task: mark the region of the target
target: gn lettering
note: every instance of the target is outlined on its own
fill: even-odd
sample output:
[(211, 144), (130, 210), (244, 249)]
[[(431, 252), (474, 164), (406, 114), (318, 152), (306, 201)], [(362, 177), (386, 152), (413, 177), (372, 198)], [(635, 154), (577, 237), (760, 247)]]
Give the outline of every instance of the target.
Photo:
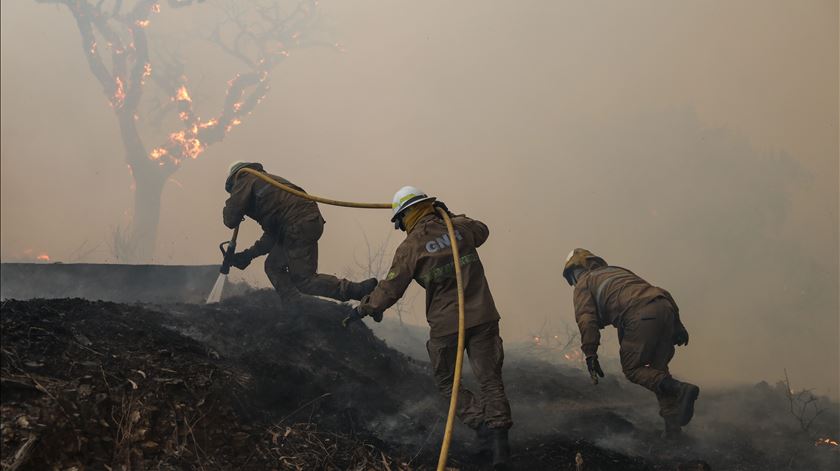
[[(425, 249), (430, 253), (434, 253), (439, 251), (445, 248), (451, 247), (451, 242), (448, 234), (444, 234), (444, 235), (433, 240), (428, 241), (425, 245)], [(456, 238), (459, 241), (464, 240), (460, 233), (457, 229), (455, 232)]]

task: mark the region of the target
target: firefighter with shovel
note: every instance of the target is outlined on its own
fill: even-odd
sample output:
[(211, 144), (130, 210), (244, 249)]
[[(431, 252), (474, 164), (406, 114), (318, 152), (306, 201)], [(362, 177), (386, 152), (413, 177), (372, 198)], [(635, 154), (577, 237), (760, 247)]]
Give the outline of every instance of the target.
[(604, 260), (585, 249), (577, 248), (570, 253), (565, 262), (563, 276), (574, 289), (574, 302), (575, 316), (581, 335), (581, 348), (586, 357), (586, 364), (595, 385), (600, 377), (604, 377), (597, 355), (601, 329), (608, 325), (617, 326), (620, 348), (620, 360), (623, 372), (627, 379), (652, 391), (659, 401), (660, 413), (665, 422), (665, 438), (678, 438), (681, 432), (681, 427), (687, 425), (692, 418), (699, 389), (696, 385), (679, 381), (671, 377), (668, 366), (675, 352), (674, 345), (687, 345), (690, 337), (680, 319), (678, 307), (670, 294), (666, 290), (651, 285), (629, 270), (607, 264)]
[(356, 282), (317, 272), (318, 256), (318, 241), (323, 233), (325, 221), (316, 202), (280, 189), (254, 174), (260, 174), (293, 189), (303, 193), (303, 189), (278, 176), (267, 174), (260, 163), (250, 162), (234, 162), (230, 167), (225, 188), (230, 195), (225, 204), (223, 212), (223, 223), (230, 228), (236, 228), (246, 215), (259, 222), (264, 232), (263, 236), (249, 248), (226, 257), (226, 263), (238, 269), (245, 269), (253, 259), (266, 254), (265, 271), (276, 292), (286, 301), (291, 301), (303, 294), (327, 297), (341, 301), (358, 300), (371, 292), (378, 282), (375, 278)]

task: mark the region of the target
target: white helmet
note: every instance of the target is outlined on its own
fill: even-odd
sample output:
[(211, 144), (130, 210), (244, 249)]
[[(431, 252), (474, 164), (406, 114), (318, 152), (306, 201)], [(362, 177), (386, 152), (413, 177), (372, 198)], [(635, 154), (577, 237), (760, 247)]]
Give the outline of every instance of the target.
[(392, 206), (393, 214), (391, 222), (395, 222), (398, 216), (409, 207), (424, 201), (435, 200), (436, 198), (427, 196), (422, 190), (411, 186), (406, 186), (395, 192), (392, 202)]
[(229, 168), (229, 172), (227, 178), (225, 182), (225, 190), (229, 193), (231, 192), (234, 184), (234, 178), (239, 171), (246, 167), (261, 171), (263, 170), (262, 165), (255, 162), (235, 161), (230, 164)]
[(251, 162), (239, 161), (234, 161), (229, 165), (229, 169), (228, 176), (232, 175), (242, 168), (250, 163)]

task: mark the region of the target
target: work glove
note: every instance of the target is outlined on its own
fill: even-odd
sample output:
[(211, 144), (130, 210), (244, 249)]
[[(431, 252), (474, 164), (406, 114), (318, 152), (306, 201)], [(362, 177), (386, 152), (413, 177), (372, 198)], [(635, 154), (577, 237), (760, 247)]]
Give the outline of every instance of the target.
[(672, 339), (674, 345), (681, 346), (688, 345), (689, 341), (689, 334), (683, 325), (679, 325), (675, 331)]
[[(383, 318), (383, 312), (374, 312), (369, 314), (376, 323), (381, 322)], [(361, 306), (369, 303), (370, 297), (370, 293), (362, 298), (361, 303), (355, 308), (361, 312)]]
[(253, 258), (247, 250), (240, 252), (236, 253), (231, 256), (230, 265), (241, 270), (243, 270), (248, 267), (251, 262)]
[[(359, 321), (368, 315), (361, 311), (358, 306), (353, 308), (352, 312), (346, 317), (342, 321), (342, 326), (346, 328), (350, 324), (355, 321)], [(381, 322), (383, 318), (383, 312), (374, 312), (371, 316), (375, 322)]]
[(592, 380), (593, 384), (598, 384), (598, 377), (603, 378), (605, 375), (600, 365), (597, 355), (593, 355), (586, 357), (586, 363), (590, 376)]

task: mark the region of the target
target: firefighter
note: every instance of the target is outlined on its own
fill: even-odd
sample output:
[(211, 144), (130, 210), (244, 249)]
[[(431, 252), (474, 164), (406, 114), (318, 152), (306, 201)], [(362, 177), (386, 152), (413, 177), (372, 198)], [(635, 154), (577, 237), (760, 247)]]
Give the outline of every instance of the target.
[(698, 386), (676, 380), (670, 374), (668, 365), (674, 354), (676, 345), (687, 345), (690, 337), (680, 319), (678, 307), (669, 292), (661, 288), (653, 286), (629, 270), (607, 264), (604, 260), (585, 249), (577, 248), (570, 253), (565, 262), (563, 276), (574, 289), (573, 295), (576, 323), (579, 327), (583, 352), (590, 375), (595, 383), (604, 375), (598, 360), (597, 350), (600, 338), (600, 329), (612, 324), (617, 328), (620, 347), (620, 364), (627, 379), (648, 389), (656, 395), (665, 424), (665, 438), (678, 438), (682, 428), (692, 420), (695, 401), (699, 394)]
[[(230, 265), (244, 270), (254, 258), (268, 254), (265, 263), (265, 271), (274, 288), (284, 300), (293, 300), (303, 294), (327, 297), (341, 301), (358, 300), (370, 293), (377, 284), (377, 280), (373, 278), (360, 282), (353, 282), (330, 275), (317, 273), (318, 255), (318, 241), (323, 233), (325, 221), (320, 213), (317, 203), (284, 191), (246, 172), (239, 173), (244, 167), (265, 173), (262, 164), (242, 161), (231, 164), (225, 188), (230, 195), (223, 210), (223, 223), (230, 228), (237, 227), (246, 215), (257, 221), (264, 231), (262, 237), (249, 248), (233, 255)], [(266, 173), (270, 178), (301, 191), (300, 187), (280, 177)]]
[[(445, 223), (435, 209), (446, 205), (416, 188), (408, 186), (401, 189), (393, 196), (393, 221), (395, 228), (406, 232), (406, 239), (398, 246), (389, 273), (356, 309), (357, 319), (369, 315), (380, 321), (382, 313), (401, 298), (413, 279), (426, 290), (426, 314), (431, 333), (427, 348), (437, 386), (441, 394), (447, 399), (451, 396), (457, 350), (458, 314), (457, 286), (451, 244)], [(503, 468), (509, 459), (508, 430), (512, 425), (511, 413), (502, 378), (503, 346), (499, 331), (499, 317), (477, 250), (489, 237), (489, 229), (482, 222), (460, 215), (452, 218), (459, 250), (465, 298), (465, 347), (472, 369), (478, 380), (481, 391), (474, 393), (462, 387), (458, 396), (457, 415), (464, 424), (476, 431), (482, 452), (492, 452), (494, 467)]]

